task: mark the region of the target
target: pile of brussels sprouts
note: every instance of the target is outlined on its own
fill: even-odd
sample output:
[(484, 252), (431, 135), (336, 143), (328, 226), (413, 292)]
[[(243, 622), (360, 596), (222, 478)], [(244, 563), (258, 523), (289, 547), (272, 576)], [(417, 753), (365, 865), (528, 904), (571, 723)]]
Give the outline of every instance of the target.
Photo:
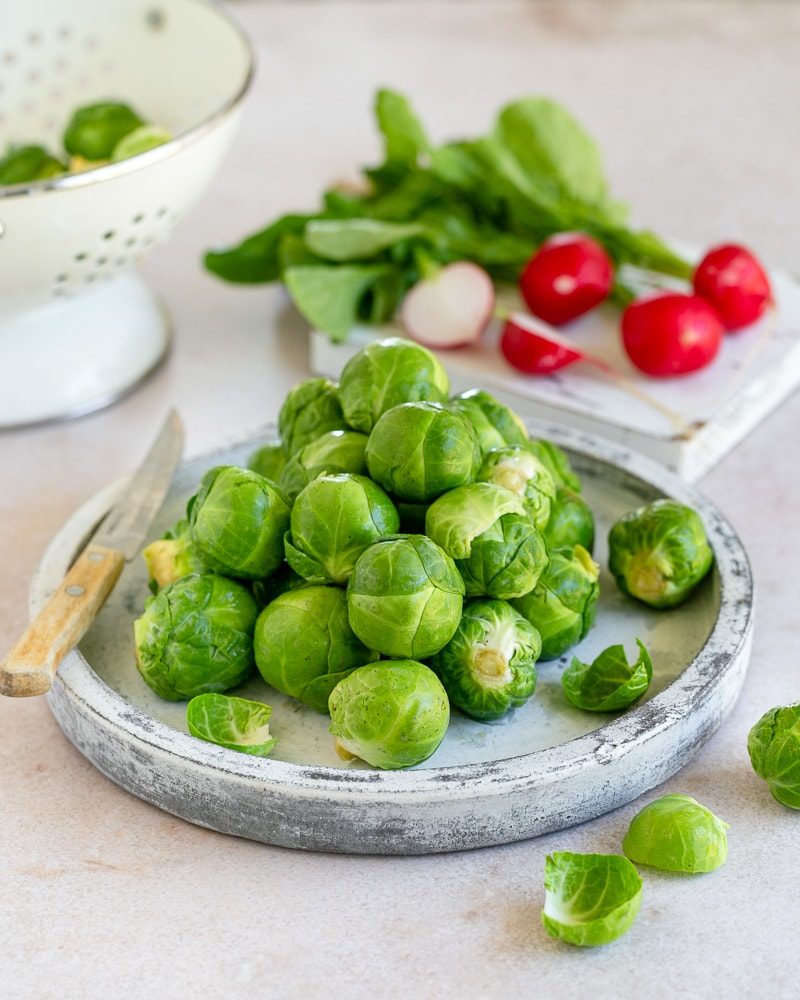
[(64, 154), (55, 155), (40, 144), (26, 144), (9, 147), (5, 155), (0, 158), (0, 185), (12, 185), (48, 179), (67, 173), (80, 172), (131, 157), (163, 144), (172, 138), (171, 134), (159, 126), (148, 123), (127, 104), (114, 101), (103, 101), (78, 108), (72, 115), (65, 129), (62, 139)]
[[(525, 703), (535, 691), (537, 661), (558, 658), (585, 636), (593, 624), (599, 593), (599, 568), (591, 557), (595, 523), (566, 455), (551, 442), (531, 439), (517, 415), (479, 388), (449, 398), (449, 379), (440, 361), (425, 347), (394, 337), (370, 344), (345, 365), (339, 384), (312, 377), (289, 392), (278, 417), (280, 444), (265, 445), (250, 458), (249, 468), (217, 467), (206, 473), (181, 522), (145, 550), (154, 595), (135, 625), (137, 662), (142, 677), (161, 698), (190, 701), (189, 726), (194, 734), (251, 753), (268, 753), (273, 746), (263, 704), (222, 696), (257, 670), (268, 685), (329, 716), (339, 755), (386, 769), (412, 766), (432, 755), (447, 731), (451, 707), (483, 723), (497, 721)], [(624, 591), (658, 608), (686, 600), (713, 560), (701, 521), (689, 508), (664, 499), (626, 515), (611, 531), (611, 569)], [(583, 711), (619, 711), (641, 697), (653, 677), (650, 657), (642, 643), (632, 665), (621, 646), (612, 646), (587, 665), (575, 659), (563, 676), (565, 698)]]

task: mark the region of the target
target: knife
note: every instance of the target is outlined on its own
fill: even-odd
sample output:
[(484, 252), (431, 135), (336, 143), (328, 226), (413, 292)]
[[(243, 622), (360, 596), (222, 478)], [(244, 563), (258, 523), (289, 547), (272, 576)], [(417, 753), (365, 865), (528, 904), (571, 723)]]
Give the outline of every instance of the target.
[(143, 463), (133, 477), (119, 502), (109, 511), (56, 590), (0, 666), (0, 694), (17, 697), (41, 695), (50, 690), (56, 670), (63, 659), (85, 635), (100, 611), (118, 579), (125, 563), (137, 555), (163, 502), (182, 452), (184, 436), (182, 422), (174, 409), (169, 414)]

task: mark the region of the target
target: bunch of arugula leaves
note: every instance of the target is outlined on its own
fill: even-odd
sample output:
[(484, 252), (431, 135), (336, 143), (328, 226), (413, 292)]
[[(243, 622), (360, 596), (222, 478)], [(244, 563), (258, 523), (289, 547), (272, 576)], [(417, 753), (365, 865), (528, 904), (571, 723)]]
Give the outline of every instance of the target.
[[(470, 260), (484, 267), (497, 282), (514, 282), (538, 243), (553, 233), (578, 230), (590, 234), (604, 246), (617, 267), (628, 265), (686, 280), (692, 268), (650, 231), (633, 231), (625, 226), (626, 207), (610, 197), (597, 145), (563, 107), (545, 98), (526, 98), (503, 107), (490, 133), (482, 138), (433, 146), (406, 98), (390, 90), (380, 90), (375, 100), (377, 122), (385, 143), (385, 162), (365, 171), (363, 192), (334, 188), (324, 193), (321, 210), (310, 214), (287, 214), (233, 247), (206, 253), (206, 268), (227, 281), (245, 283), (283, 281), (300, 313), (334, 340), (343, 340), (355, 322), (379, 323), (390, 319), (408, 288), (441, 266), (457, 260)], [(619, 303), (631, 298), (628, 289), (618, 281), (614, 294)]]

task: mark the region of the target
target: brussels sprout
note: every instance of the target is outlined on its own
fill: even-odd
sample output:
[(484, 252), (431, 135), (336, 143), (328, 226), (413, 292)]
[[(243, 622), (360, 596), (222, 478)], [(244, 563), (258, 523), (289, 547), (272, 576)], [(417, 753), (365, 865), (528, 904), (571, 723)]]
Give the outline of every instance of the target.
[(305, 446), (293, 456), (284, 469), (278, 481), (281, 488), (293, 503), (300, 491), (321, 473), (350, 473), (366, 475), (367, 471), (365, 455), (367, 436), (353, 431), (334, 430), (326, 433)]
[(145, 681), (161, 698), (178, 701), (203, 693), (224, 691), (241, 683), (251, 671), (253, 664), (253, 633), (258, 612), (254, 598), (244, 586), (217, 574), (194, 575), (183, 577), (147, 600), (144, 612), (134, 623), (137, 668)]
[(633, 864), (622, 855), (578, 854), (567, 852), (557, 852), (547, 856), (545, 868), (545, 902), (541, 920), (549, 935), (576, 946), (589, 947), (606, 944), (618, 938), (631, 927), (639, 911), (641, 903), (642, 881)]
[(441, 362), (427, 349), (411, 341), (398, 338), (386, 338), (370, 344), (351, 358), (342, 371), (340, 382), (340, 400), (348, 425), (358, 431), (369, 433), (385, 412), (401, 403), (422, 401), (445, 402), (449, 389), (449, 378)]
[(395, 769), (413, 766), (430, 757), (442, 742), (449, 723), (449, 703), (444, 689), (433, 671), (419, 662), (408, 659), (381, 662), (359, 668), (337, 684), (330, 696), (331, 732), (336, 738), (337, 752), (345, 759), (359, 758), (380, 769)]
[(397, 533), (399, 529), (399, 517), (393, 503), (378, 486), (366, 477), (345, 473), (320, 475), (300, 492), (291, 511), (290, 533), (285, 540), (286, 559), (292, 568), (309, 582), (344, 584), (349, 578), (357, 559), (366, 548), (383, 537)]
[(751, 728), (748, 739), (748, 751), (754, 771), (767, 782), (770, 792), (777, 801), (790, 808), (800, 809), (800, 703), (788, 706), (772, 708)]
[(187, 722), (190, 734), (198, 738), (232, 750), (252, 755), (265, 757), (270, 754), (277, 741), (269, 733), (269, 720), (272, 713), (271, 707), (260, 702), (214, 693), (206, 693), (192, 698), (187, 705)]
[(371, 477), (392, 494), (405, 501), (424, 503), (455, 487), (474, 481), (479, 467), (481, 454), (477, 439), (470, 423), (461, 416), (446, 409), (441, 404), (429, 402), (410, 402), (392, 408), (381, 416), (370, 435), (366, 451), (367, 464)]
[(725, 863), (728, 851), (726, 830), (729, 826), (691, 797), (681, 794), (669, 794), (655, 800), (644, 807), (633, 819), (623, 841), (623, 851), (631, 861), (666, 871), (693, 873), (711, 872)]
[(184, 519), (179, 521), (159, 539), (149, 544), (142, 552), (149, 574), (151, 588), (155, 593), (161, 588), (189, 574), (205, 572), (208, 568), (192, 540), (188, 521)]
[(287, 456), (282, 444), (272, 443), (263, 446), (253, 452), (249, 457), (247, 463), (247, 468), (261, 475), (279, 485), (280, 477), (287, 463)]
[(348, 620), (347, 598), (344, 591), (335, 586), (306, 586), (280, 595), (260, 613), (255, 628), (254, 644), (256, 664), (263, 679), (274, 688), (299, 700), (320, 712), (327, 712), (329, 695), (338, 682), (355, 668), (378, 659), (378, 653), (371, 651), (355, 636)]
[(543, 533), (548, 549), (573, 548), (577, 543), (588, 551), (593, 552), (595, 530), (594, 517), (588, 505), (581, 495), (567, 487), (557, 486), (555, 500), (551, 504), (550, 516)]
[(562, 686), (567, 699), (576, 707), (585, 711), (604, 712), (616, 711), (626, 708), (645, 693), (652, 679), (652, 663), (648, 652), (642, 642), (637, 638), (639, 653), (633, 665), (628, 663), (623, 644), (610, 646), (599, 654), (591, 664), (584, 663), (575, 658), (562, 676)]
[(519, 444), (489, 450), (485, 455), (478, 474), (478, 480), (500, 486), (518, 495), (525, 505), (536, 528), (543, 531), (549, 520), (551, 512), (551, 506), (556, 496), (555, 482), (546, 467), (529, 451)]
[(513, 606), (538, 629), (542, 638), (541, 660), (550, 660), (558, 657), (585, 636), (593, 624), (599, 595), (599, 568), (587, 551), (580, 546), (575, 546), (573, 551), (557, 550), (550, 552), (550, 562), (533, 590), (522, 597), (512, 601)]
[(626, 514), (615, 523), (609, 534), (609, 567), (621, 590), (655, 608), (671, 608), (683, 603), (712, 567), (713, 557), (702, 521), (693, 509), (675, 501), (663, 499), (654, 501)]
[(273, 482), (253, 471), (230, 466), (211, 469), (203, 478), (200, 489), (187, 508), (193, 541), (203, 560), (212, 570), (236, 577), (254, 579), (267, 577), (279, 567), (283, 560), (283, 538), (289, 526), (289, 504)]
[(473, 388), (452, 398), (449, 407), (469, 419), (478, 437), (479, 443), (483, 452), (511, 444), (520, 444), (528, 442), (528, 432), (519, 416), (484, 390)]
[(503, 600), (476, 600), (466, 604), (460, 624), (451, 641), (430, 660), (430, 665), (440, 678), (451, 702), (469, 716), (482, 721), (496, 720), (525, 703), (533, 694), (536, 682), (535, 665), (541, 649), (541, 639), (536, 629)]
[(522, 500), (515, 494), (501, 487), (482, 482), (460, 487), (445, 494), (431, 505), (426, 516), (426, 534), (454, 559), (463, 578), (467, 596), (488, 596), (504, 599), (522, 596), (532, 590), (547, 565), (548, 557), (543, 539), (532, 523)]
[(404, 535), (380, 541), (365, 550), (358, 560), (348, 583), (347, 594), (350, 624), (358, 637), (369, 647), (388, 657), (423, 659), (436, 653), (452, 638), (461, 619), (464, 583), (451, 558), (429, 538), (423, 535)]
[(278, 425), (280, 436), (288, 456), (292, 456), (302, 448), (330, 430), (343, 430), (348, 428), (341, 408), (338, 389), (335, 383), (325, 378), (311, 378), (294, 387), (287, 396), (279, 412)]
[(107, 160), (111, 158), (115, 148), (122, 138), (144, 124), (137, 114), (125, 104), (114, 102), (101, 102), (80, 108), (74, 112), (63, 136), (63, 144), (68, 153), (85, 158), (90, 161)]
[(12, 185), (45, 179), (59, 175), (65, 172), (67, 168), (63, 163), (48, 153), (42, 146), (29, 145), (9, 149), (5, 156), (0, 159), (0, 185)]
[(111, 156), (112, 162), (120, 161), (145, 152), (169, 142), (172, 138), (171, 134), (159, 126), (149, 125), (142, 125), (127, 134), (114, 146)]
[(528, 442), (527, 447), (545, 466), (551, 474), (557, 486), (563, 486), (577, 493), (581, 493), (581, 481), (572, 469), (568, 458), (564, 451), (552, 442), (544, 439), (533, 439)]

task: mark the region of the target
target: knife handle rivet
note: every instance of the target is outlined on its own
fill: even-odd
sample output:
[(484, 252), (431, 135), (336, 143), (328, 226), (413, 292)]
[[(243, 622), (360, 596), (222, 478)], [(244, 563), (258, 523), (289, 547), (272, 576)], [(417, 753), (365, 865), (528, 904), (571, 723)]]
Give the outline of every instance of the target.
[(66, 586), (65, 591), (69, 596), (78, 597), (85, 593), (85, 588), (79, 585), (71, 585), (67, 587)]
[(88, 558), (91, 562), (98, 563), (104, 559), (104, 553), (94, 551), (88, 554)]

